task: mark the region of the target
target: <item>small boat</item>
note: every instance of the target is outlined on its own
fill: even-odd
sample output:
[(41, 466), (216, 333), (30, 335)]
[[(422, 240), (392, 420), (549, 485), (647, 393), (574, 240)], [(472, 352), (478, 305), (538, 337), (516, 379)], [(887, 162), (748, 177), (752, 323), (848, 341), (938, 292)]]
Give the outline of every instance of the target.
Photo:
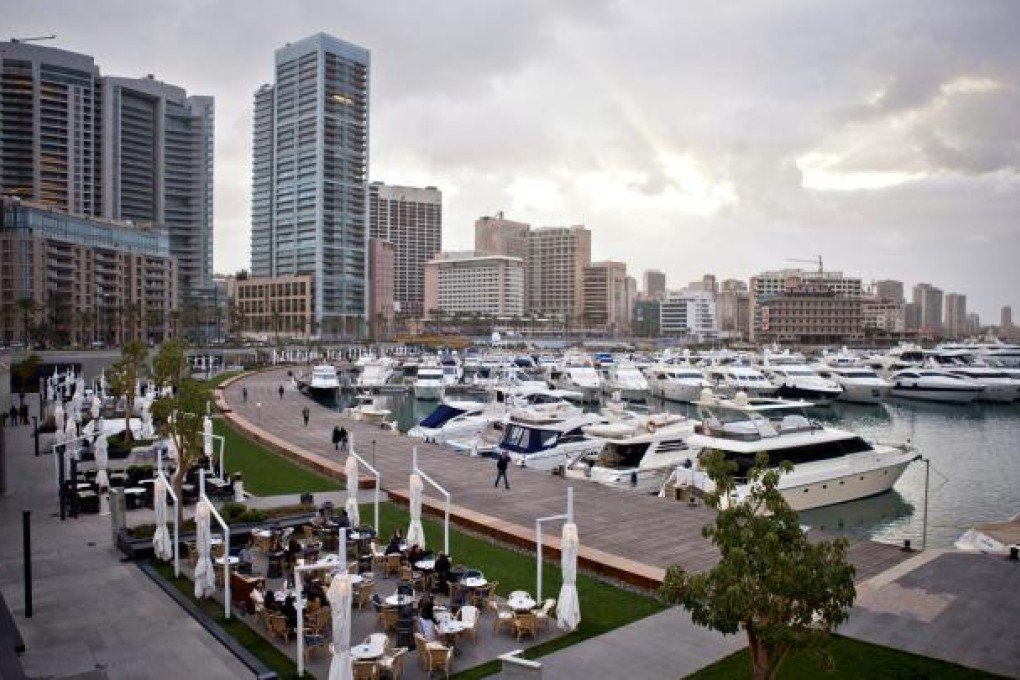
[(447, 439), (479, 435), (483, 431), (489, 420), (486, 414), (490, 409), (489, 404), (473, 401), (444, 401), (406, 433), (410, 437), (434, 443), (445, 443)]
[(1008, 521), (1004, 522), (981, 524), (967, 531), (953, 544), (958, 550), (1006, 555), (1013, 549), (1020, 545), (1020, 513)]
[(531, 422), (524, 420), (512, 420), (506, 424), (503, 437), (497, 449), (508, 452), (513, 463), (521, 467), (550, 471), (566, 466), (568, 461), (588, 455), (596, 455), (602, 446), (603, 440), (591, 437), (583, 430), (588, 426), (607, 422), (607, 418), (591, 413), (584, 413), (575, 417), (553, 422)]
[(343, 415), (352, 419), (373, 424), (388, 425), (387, 417), (392, 413), (389, 409), (381, 408), (376, 405), (375, 399), (371, 393), (362, 393), (357, 396), (357, 404), (344, 410)]

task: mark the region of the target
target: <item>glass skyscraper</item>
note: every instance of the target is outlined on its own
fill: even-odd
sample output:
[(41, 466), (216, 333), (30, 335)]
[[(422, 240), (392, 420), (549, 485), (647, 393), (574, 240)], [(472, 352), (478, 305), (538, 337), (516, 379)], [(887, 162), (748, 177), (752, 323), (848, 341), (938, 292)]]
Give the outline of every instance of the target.
[(321, 33), (277, 49), (275, 57), (275, 83), (262, 86), (254, 96), (251, 272), (254, 277), (313, 275), (315, 333), (326, 339), (358, 337), (366, 334), (367, 304), (369, 79), (370, 55), (366, 49)]

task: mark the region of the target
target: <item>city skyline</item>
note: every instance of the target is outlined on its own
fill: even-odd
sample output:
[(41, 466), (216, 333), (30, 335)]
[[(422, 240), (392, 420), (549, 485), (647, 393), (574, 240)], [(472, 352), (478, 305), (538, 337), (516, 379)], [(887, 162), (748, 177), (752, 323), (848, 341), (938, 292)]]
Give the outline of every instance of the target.
[(226, 273), (249, 267), (252, 93), (268, 78), (275, 48), (322, 31), (366, 47), (373, 54), (372, 181), (438, 188), (444, 195), (444, 248), (471, 248), (474, 219), (503, 210), (508, 218), (541, 227), (582, 224), (592, 230), (592, 259), (625, 261), (631, 275), (659, 268), (673, 287), (706, 273), (745, 280), (756, 272), (799, 266), (786, 260), (823, 256), (827, 268), (871, 279), (902, 279), (908, 289), (921, 281), (967, 297), (967, 308), (992, 323), (1020, 286), (1011, 255), (1020, 249), (1020, 129), (1016, 117), (1019, 8), (1004, 1), (933, 7), (927, 4), (810, 6), (776, 1), (734, 12), (711, 4), (512, 3), (502, 7), (440, 2), (425, 20), (413, 19), (406, 4), (380, 8), (341, 3), (305, 3), (285, 12), (260, 11), (258, 4), (143, 6), (102, 1), (88, 6), (46, 1), (9, 7), (6, 21), (13, 37), (57, 33), (58, 39), (41, 44), (92, 55), (105, 71), (129, 77), (154, 77), (216, 98), (216, 271)]

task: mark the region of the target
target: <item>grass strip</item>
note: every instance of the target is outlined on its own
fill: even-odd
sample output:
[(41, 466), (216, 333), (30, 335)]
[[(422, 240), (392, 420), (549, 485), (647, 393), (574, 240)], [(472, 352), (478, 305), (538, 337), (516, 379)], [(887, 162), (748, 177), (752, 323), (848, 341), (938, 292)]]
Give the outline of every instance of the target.
[(214, 433), (224, 437), (226, 467), (230, 473), (242, 472), (246, 490), (258, 496), (266, 496), (333, 491), (345, 488), (341, 483), (302, 466), (264, 447), (253, 441), (218, 417), (214, 422)]
[(209, 389), (215, 389), (221, 385), (224, 382), (242, 373), (242, 371), (228, 371), (216, 375), (205, 382)]
[[(830, 673), (826, 671), (818, 650), (801, 650), (791, 653), (781, 667), (778, 677), (787, 679), (816, 678), (822, 677), (826, 680), (845, 680), (867, 678), (871, 680), (916, 678), (933, 679), (943, 678), (956, 680), (961, 679), (993, 678), (997, 676), (951, 663), (840, 636), (834, 636), (823, 644), (822, 651), (829, 654), (834, 664)], [(745, 648), (688, 677), (695, 680), (728, 680), (739, 677), (752, 677), (749, 651)]]

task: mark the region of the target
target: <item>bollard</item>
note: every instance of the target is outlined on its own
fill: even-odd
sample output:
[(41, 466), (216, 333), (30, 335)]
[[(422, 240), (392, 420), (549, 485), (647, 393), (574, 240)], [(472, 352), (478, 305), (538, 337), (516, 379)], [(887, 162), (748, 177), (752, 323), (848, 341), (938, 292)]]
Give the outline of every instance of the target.
[(30, 523), (31, 511), (23, 511), (23, 550), (24, 572), (24, 582), (25, 618), (32, 618), (33, 612), (32, 585), (31, 550), (31, 525)]
[(904, 539), (903, 544), (902, 551), (907, 552), (908, 552), (912, 551), (911, 544), (911, 539)]
[(1012, 561), (1020, 561), (1020, 546), (1016, 545), (1009, 546), (1009, 559)]
[(38, 416), (32, 416), (33, 426), (34, 449), (34, 453), (35, 457), (39, 457), (39, 439)]

